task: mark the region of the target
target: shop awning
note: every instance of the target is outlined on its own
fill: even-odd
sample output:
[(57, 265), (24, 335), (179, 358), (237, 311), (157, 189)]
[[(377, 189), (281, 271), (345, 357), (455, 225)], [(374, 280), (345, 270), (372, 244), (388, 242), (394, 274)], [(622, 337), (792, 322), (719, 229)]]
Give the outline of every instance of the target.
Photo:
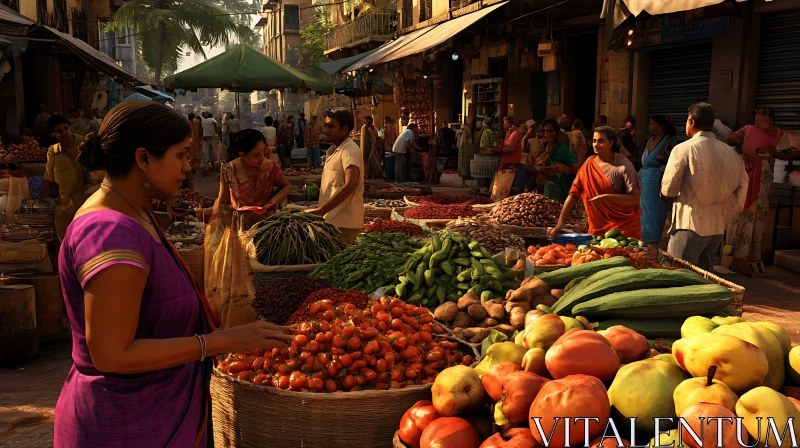
[(607, 21), (612, 20), (613, 28), (617, 27), (628, 18), (632, 16), (636, 17), (643, 12), (653, 15), (667, 14), (698, 9), (723, 3), (726, 0), (672, 0), (668, 1), (660, 0), (604, 0), (604, 4), (601, 17), (606, 19)]
[(372, 54), (381, 47), (362, 53), (358, 54), (357, 55), (342, 59), (320, 63), (320, 68), (328, 74), (333, 74), (342, 73), (344, 69), (354, 64), (364, 58)]
[(175, 101), (173, 97), (167, 94), (153, 88), (149, 85), (136, 86), (136, 89), (143, 91), (147, 95), (160, 97), (161, 99), (173, 102)]
[(126, 82), (134, 82), (147, 85), (153, 84), (153, 81), (135, 74), (125, 69), (119, 65), (110, 57), (104, 53), (94, 48), (87, 43), (70, 35), (61, 32), (49, 26), (42, 26), (41, 28), (58, 38), (82, 60), (89, 66), (100, 72)]
[(435, 27), (428, 27), (403, 35), (398, 38), (388, 42), (377, 48), (375, 52), (355, 63), (349, 67), (341, 71), (346, 72), (356, 71), (366, 67), (374, 63), (380, 59), (432, 30)]
[(447, 21), (433, 27), (433, 29), (422, 36), (399, 47), (393, 51), (374, 62), (376, 64), (389, 62), (394, 60), (398, 60), (408, 56), (418, 54), (443, 44), (457, 34), (471, 26), (491, 13), (506, 5), (509, 2), (505, 1), (479, 10), (475, 12), (453, 19)]
[(4, 22), (19, 25), (27, 26), (35, 24), (35, 22), (20, 14), (4, 5), (0, 4), (0, 23)]

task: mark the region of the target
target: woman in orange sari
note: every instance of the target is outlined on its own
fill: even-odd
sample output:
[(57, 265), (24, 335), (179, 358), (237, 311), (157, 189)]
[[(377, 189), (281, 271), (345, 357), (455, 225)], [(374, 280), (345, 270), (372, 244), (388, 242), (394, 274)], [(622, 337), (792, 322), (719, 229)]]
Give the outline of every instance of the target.
[(595, 129), (593, 139), (594, 156), (589, 157), (578, 172), (574, 181), (563, 209), (558, 224), (548, 233), (553, 237), (557, 236), (569, 217), (578, 200), (582, 199), (588, 216), (589, 232), (594, 235), (602, 235), (613, 229), (620, 229), (625, 236), (641, 239), (641, 212), (639, 204), (641, 191), (640, 181), (633, 165), (627, 158), (618, 152), (617, 133), (612, 127), (603, 126)]
[[(206, 228), (205, 241), (205, 289), (210, 305), (221, 318), (221, 328), (227, 328), (255, 321), (255, 312), (249, 304), (255, 296), (255, 285), (246, 251), (247, 238), (245, 233), (253, 225), (276, 211), (280, 202), (290, 193), (291, 187), (282, 173), (281, 167), (271, 160), (264, 136), (257, 130), (248, 129), (240, 132), (234, 144), (239, 157), (222, 166), (219, 196), (215, 204), (211, 220)], [(273, 186), (281, 187), (273, 196)]]

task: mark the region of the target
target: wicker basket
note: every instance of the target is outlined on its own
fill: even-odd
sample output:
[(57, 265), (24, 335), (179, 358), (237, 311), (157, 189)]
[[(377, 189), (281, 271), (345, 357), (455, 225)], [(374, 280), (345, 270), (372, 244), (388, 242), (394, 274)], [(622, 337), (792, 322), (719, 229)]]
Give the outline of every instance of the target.
[[(384, 448), (392, 446), (393, 433), (397, 430), (402, 415), (419, 400), (431, 400), (431, 384), (381, 391), (374, 390), (339, 393), (320, 393), (287, 391), (271, 387), (257, 386), (231, 377), (215, 370), (211, 380), (212, 414), (214, 429), (215, 445), (222, 447), (253, 448), (267, 447), (360, 448)], [(473, 345), (459, 341), (465, 350), (472, 353), (477, 362), (481, 353)]]
[(712, 281), (717, 284), (725, 287), (731, 290), (734, 294), (734, 298), (729, 306), (738, 316), (742, 316), (743, 312), (743, 300), (745, 288), (722, 278), (712, 273), (698, 267), (682, 259), (673, 256), (661, 249), (658, 249), (658, 255), (659, 263), (680, 268), (691, 270), (707, 279)]
[(492, 179), (500, 167), (501, 161), (501, 156), (492, 154), (475, 154), (473, 159), (470, 162), (470, 172), (472, 177), (478, 179)]
[(256, 283), (256, 288), (260, 290), (272, 282), (284, 280), (297, 275), (306, 275), (318, 267), (319, 264), (298, 265), (276, 266), (267, 266), (260, 264), (257, 260), (251, 259), (250, 263)]
[(374, 218), (391, 219), (392, 215), (392, 210), (400, 214), (401, 214), (412, 207), (393, 208), (385, 207), (373, 207), (369, 205), (365, 205), (365, 217)]
[(205, 258), (204, 247), (201, 240), (199, 247), (190, 249), (178, 249), (176, 250), (181, 257), (185, 262), (189, 269), (192, 273), (200, 287), (204, 289), (204, 264)]

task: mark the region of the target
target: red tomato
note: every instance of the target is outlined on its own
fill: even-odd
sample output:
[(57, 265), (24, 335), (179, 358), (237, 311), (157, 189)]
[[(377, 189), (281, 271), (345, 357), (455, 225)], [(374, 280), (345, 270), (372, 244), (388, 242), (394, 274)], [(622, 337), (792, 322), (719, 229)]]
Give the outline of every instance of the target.
[(361, 372), (364, 376), (367, 382), (372, 382), (376, 380), (377, 378), (377, 373), (373, 370), (366, 368), (361, 370)]
[(324, 321), (318, 321), (316, 322), (316, 326), (317, 330), (321, 332), (325, 332), (330, 331), (331, 325), (330, 327), (330, 322), (322, 320)]
[(366, 344), (362, 352), (366, 355), (371, 355), (378, 352), (380, 350), (380, 346), (378, 342), (376, 340), (372, 340)]
[(479, 431), (470, 423), (464, 419), (456, 417), (442, 417), (429, 423), (423, 431), (420, 440), (420, 448), (479, 448), (483, 439)]
[(367, 382), (365, 376), (363, 375), (355, 375), (356, 381), (358, 386), (364, 386), (366, 383)]
[(424, 314), (420, 315), (419, 322), (422, 324), (429, 324), (433, 321), (434, 317), (426, 309)]
[(387, 324), (392, 320), (392, 318), (390, 314), (385, 312), (378, 312), (375, 317), (381, 322), (383, 322)]
[(316, 357), (309, 356), (309, 357), (305, 359), (304, 365), (306, 369), (307, 372), (311, 372), (315, 370), (315, 367), (317, 362)]
[(237, 379), (241, 380), (246, 381), (248, 380), (250, 376), (253, 372), (252, 370), (245, 370), (238, 373), (237, 378)]
[(368, 339), (375, 338), (378, 334), (378, 330), (374, 327), (367, 327), (367, 328), (360, 330), (360, 337), (363, 339)]
[(431, 333), (427, 331), (423, 330), (418, 332), (420, 338), (423, 342), (427, 343), (431, 343), (433, 339)]
[(375, 387), (377, 391), (378, 390), (383, 390), (387, 389), (388, 385), (387, 383), (383, 382), (379, 383), (376, 383)]
[(305, 347), (308, 342), (308, 338), (306, 334), (310, 334), (310, 329), (309, 332), (305, 334), (299, 334), (294, 336), (293, 340), (293, 344), (294, 344), (301, 348)]
[(240, 361), (234, 361), (229, 364), (228, 368), (228, 372), (231, 374), (237, 374), (241, 372), (249, 369), (250, 367), (249, 363), (247, 363)]
[(290, 378), (290, 389), (294, 390), (298, 390), (306, 387), (308, 383), (307, 377), (301, 372), (296, 371), (291, 373)]
[(268, 375), (261, 373), (262, 374), (258, 374), (252, 379), (253, 384), (257, 385), (261, 385), (263, 383), (268, 383), (270, 378), (269, 375)]
[(281, 376), (276, 375), (273, 382), (274, 386), (274, 387), (286, 390), (287, 389), (289, 389), (290, 383), (290, 377), (287, 375), (279, 375)]
[(466, 366), (470, 366), (474, 361), (472, 356), (470, 355), (465, 355), (462, 359), (461, 363)]
[(332, 346), (338, 348), (343, 348), (347, 347), (347, 342), (343, 337), (338, 334), (337, 334), (333, 337)]
[(357, 328), (354, 326), (350, 325), (343, 328), (341, 335), (345, 338), (349, 338), (355, 335)]
[[(360, 349), (361, 347), (361, 341), (359, 337), (353, 336), (348, 341), (348, 349), (351, 351), (355, 351)], [(355, 327), (351, 327), (349, 328), (353, 328)]]
[(390, 328), (391, 328), (395, 330), (401, 330), (403, 327), (403, 322), (401, 319), (397, 318), (391, 321)]
[(301, 363), (299, 360), (295, 359), (288, 359), (285, 364), (293, 371), (296, 370), (300, 367)]
[(416, 346), (407, 346), (401, 353), (401, 357), (406, 360), (408, 360), (414, 358), (418, 356), (418, 350)]
[(394, 340), (392, 344), (392, 347), (397, 350), (402, 350), (406, 348), (408, 344), (408, 340), (406, 337), (402, 336), (395, 339)]
[(377, 372), (386, 372), (388, 368), (387, 360), (383, 359), (378, 359), (376, 363), (376, 368)]
[(313, 391), (318, 392), (322, 391), (324, 387), (324, 381), (320, 378), (312, 378), (308, 380), (308, 384), (309, 388)]
[(350, 367), (353, 363), (354, 361), (351, 355), (347, 354), (341, 356), (340, 360), (342, 367), (346, 368)]
[(430, 423), (439, 418), (439, 414), (430, 401), (423, 400), (417, 402), (405, 412), (401, 419), (399, 431), (399, 437), (405, 444), (412, 448), (420, 448), (420, 439), (424, 430)]
[(318, 353), (316, 356), (317, 361), (321, 364), (323, 365), (327, 365), (330, 358), (328, 354), (326, 353)]
[(403, 309), (400, 307), (392, 307), (391, 310), (391, 316), (395, 318), (397, 318), (401, 317), (404, 313)]
[(313, 332), (313, 326), (314, 325), (309, 322), (301, 322), (300, 324), (299, 322), (297, 329), (301, 336), (302, 335), (307, 336)]
[(316, 355), (319, 352), (320, 348), (320, 343), (315, 340), (312, 340), (308, 342), (307, 346), (308, 350), (312, 355)]
[(256, 370), (263, 369), (264, 362), (265, 358), (263, 357), (258, 357), (252, 362), (251, 366), (252, 370)]
[(339, 378), (342, 367), (341, 363), (337, 361), (330, 361), (326, 366), (327, 371), (330, 376), (334, 378)]
[(325, 381), (325, 389), (329, 392), (334, 392), (338, 390), (338, 387), (335, 381), (329, 379)]
[(362, 359), (362, 352), (358, 351), (353, 351), (355, 352), (350, 353), (350, 355), (354, 360), (358, 360)]
[(406, 378), (413, 379), (418, 377), (419, 373), (416, 369), (406, 369), (404, 373)]
[(342, 382), (342, 386), (345, 390), (349, 390), (354, 388), (357, 384), (357, 381), (354, 375), (348, 375), (346, 376), (345, 376)]
[(237, 360), (247, 364), (250, 364), (251, 360), (250, 356), (242, 353), (241, 353), (234, 356), (234, 360)]
[(329, 311), (325, 311), (322, 315), (322, 320), (328, 321), (329, 322), (335, 319), (335, 313), (331, 310), (327, 310)]

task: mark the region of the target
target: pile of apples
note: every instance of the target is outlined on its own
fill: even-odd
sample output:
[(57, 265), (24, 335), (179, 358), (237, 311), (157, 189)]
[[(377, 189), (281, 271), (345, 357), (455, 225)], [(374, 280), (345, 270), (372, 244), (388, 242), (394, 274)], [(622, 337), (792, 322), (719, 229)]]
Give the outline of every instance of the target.
[[(781, 445), (777, 444), (766, 420), (769, 416), (780, 435), (788, 423), (800, 440), (800, 386), (800, 369), (800, 345), (792, 348), (789, 336), (781, 326), (766, 322), (747, 322), (738, 317), (688, 317), (681, 329), (682, 337), (660, 353), (644, 336), (624, 326), (614, 326), (599, 332), (572, 325), (558, 316), (531, 309), (524, 328), (510, 341), (492, 344), (476, 367), (454, 366), (439, 373), (432, 387), (432, 402), (418, 402), (403, 415), (398, 436), (411, 448), (504, 448), (585, 446), (587, 434), (592, 447), (632, 446), (631, 418), (636, 418), (634, 446), (677, 446), (680, 439), (685, 447), (716, 447), (718, 434), (724, 447), (739, 447), (735, 423), (738, 416), (742, 419), (743, 442), (751, 446), (758, 441), (762, 447), (769, 430), (770, 446), (793, 447), (788, 429)], [(673, 426), (662, 420), (659, 428), (665, 432), (655, 436), (655, 418), (671, 418)], [(587, 432), (578, 418), (593, 417)], [(612, 419), (618, 432), (605, 430)], [(691, 430), (677, 426), (679, 416)], [(573, 423), (565, 435), (564, 418)], [(708, 418), (722, 418), (720, 425), (709, 422)], [(702, 444), (693, 439), (692, 430)], [(534, 424), (538, 419), (542, 432)]]

